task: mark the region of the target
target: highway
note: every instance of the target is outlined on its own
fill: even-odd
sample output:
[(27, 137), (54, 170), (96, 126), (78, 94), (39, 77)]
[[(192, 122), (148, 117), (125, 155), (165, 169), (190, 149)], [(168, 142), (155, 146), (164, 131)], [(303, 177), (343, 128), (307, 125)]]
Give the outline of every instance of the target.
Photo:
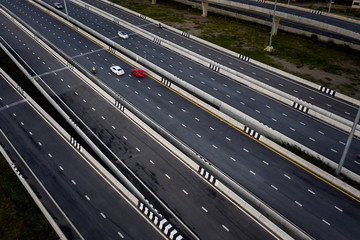
[[(2, 31), (8, 34), (2, 35), (30, 66), (28, 68), (33, 69), (31, 73), (36, 79), (40, 76), (44, 82), (38, 81), (60, 105), (65, 109), (69, 108), (80, 117), (72, 116), (77, 126), (84, 127), (84, 131), (89, 132), (91, 139), (95, 142), (101, 141), (104, 152), (110, 157), (114, 154), (119, 157), (113, 161), (119, 168), (123, 168), (118, 161), (122, 161), (160, 198), (202, 239), (236, 239), (240, 237), (246, 239), (272, 239), (274, 238), (251, 218), (235, 206), (221, 194), (214, 190), (212, 186), (201, 179), (196, 173), (192, 171), (171, 154), (160, 144), (156, 142), (121, 112), (71, 72), (67, 70), (51, 55), (2, 16)], [(55, 21), (52, 26), (58, 30), (64, 30), (73, 37), (84, 42), (78, 46), (85, 49), (85, 45), (94, 50), (94, 55), (107, 55), (111, 61), (116, 58), (76, 32)], [(49, 20), (53, 20), (31, 5), (23, 2), (16, 2), (16, 4), (24, 4), (25, 9), (34, 14), (41, 14)], [(140, 84), (129, 73), (130, 65), (125, 70), (128, 74), (122, 79), (129, 83)], [(117, 82), (114, 76), (106, 72), (105, 76), (113, 82)], [(147, 196), (151, 203), (158, 206), (157, 202), (153, 202), (151, 196)], [(135, 176), (128, 175), (132, 182), (136, 182)], [(89, 55), (85, 54), (81, 57), (85, 60)], [(100, 76), (101, 67), (97, 65)]]
[[(1, 76), (0, 81), (0, 129), (5, 135), (1, 135), (1, 144), (23, 176), (51, 215), (54, 220), (68, 239), (117, 239), (121, 238), (136, 239), (164, 239), (163, 235), (159, 232), (123, 197), (94, 167), (90, 165), (85, 157), (49, 124), (49, 120), (41, 116), (39, 112), (6, 81)], [(4, 22), (2, 16), (1, 18), (2, 25)]]
[[(265, 147), (258, 142), (197, 107), (192, 103), (170, 91), (150, 78), (135, 81), (131, 76), (116, 77), (109, 72), (108, 68), (113, 63), (121, 65), (128, 74), (131, 67), (108, 52), (100, 49), (97, 45), (51, 18), (28, 3), (16, 2), (6, 2), (6, 6), (10, 8), (64, 51), (73, 56), (88, 69), (95, 64), (99, 71), (97, 76), (131, 102), (146, 113), (213, 163), (268, 204), (294, 222), (317, 239), (351, 239), (358, 234), (357, 226), (360, 219), (356, 210), (359, 206), (358, 200), (344, 194), (318, 178), (288, 161), (275, 152)], [(115, 137), (110, 125), (105, 125), (104, 120), (96, 120), (92, 114), (82, 119), (103, 138), (105, 142), (116, 152), (121, 152), (120, 145), (128, 151), (122, 153), (125, 161), (136, 166), (137, 174), (149, 178), (148, 184), (157, 190), (155, 194), (160, 195), (161, 191), (157, 184), (173, 179), (173, 173), (167, 173), (170, 179), (164, 174), (159, 174), (150, 161), (135, 162), (137, 158), (136, 150), (129, 152), (129, 147), (121, 143), (124, 138), (120, 135)], [(73, 84), (57, 82), (56, 89), (68, 104), (75, 100), (64, 95)], [(100, 100), (95, 100), (93, 104), (96, 111), (103, 110), (110, 119), (119, 119), (112, 110), (103, 108)], [(83, 98), (87, 101), (83, 104), (81, 99), (73, 104), (78, 111), (84, 113), (94, 96)], [(162, 168), (168, 172), (173, 166), (175, 174), (181, 166), (166, 159), (166, 164)], [(35, 66), (40, 65), (32, 54), (25, 51), (22, 56), (30, 58), (28, 62)], [(179, 195), (174, 195), (178, 191), (171, 191), (172, 198), (166, 201), (174, 202)], [(178, 180), (170, 182), (177, 185), (190, 177)], [(115, 129), (125, 131), (130, 128), (122, 129), (116, 122)], [(197, 215), (193, 208), (191, 218)], [(41, 25), (35, 22), (42, 18)], [(95, 110), (89, 109), (86, 113), (89, 114)], [(126, 139), (133, 134), (126, 134)], [(205, 209), (214, 205), (208, 204)], [(114, 29), (113, 37), (118, 29)], [(113, 139), (121, 139), (115, 143)], [(204, 188), (197, 188), (198, 192)]]
[[(314, 26), (313, 24), (298, 22), (296, 18), (300, 17), (305, 19), (319, 22), (319, 24), (327, 24), (334, 27), (338, 27), (344, 29), (357, 33), (360, 33), (360, 25), (358, 19), (311, 9), (299, 7), (292, 4), (288, 5), (283, 3), (277, 3), (276, 11), (277, 11), (279, 17), (280, 13), (292, 15), (295, 20), (281, 18), (279, 25), (281, 25), (299, 30), (304, 30), (311, 33), (321, 35), (339, 40), (345, 43), (352, 43), (359, 45), (360, 41), (356, 38), (345, 36), (340, 33), (323, 28)], [(244, 4), (245, 8), (234, 8), (227, 5), (222, 6), (215, 3), (209, 2), (209, 7), (230, 12), (231, 12), (267, 22), (271, 24), (272, 20), (272, 16), (268, 16), (273, 13), (274, 5), (274, 1), (266, 1), (266, 3), (259, 1), (234, 0), (232, 1), (227, 1), (228, 3), (232, 2)], [(245, 9), (250, 6), (259, 8), (263, 8), (266, 12), (253, 9)], [(190, 4), (194, 3), (201, 4), (200, 1), (189, 0), (188, 3)], [(269, 10), (271, 14), (268, 14)]]
[[(193, 85), (257, 120), (289, 137), (320, 154), (337, 163), (340, 159), (347, 139), (347, 134), (341, 132), (298, 111), (256, 92), (209, 69), (199, 65), (164, 48), (155, 43), (130, 33), (130, 41), (119, 39), (116, 34), (119, 26), (68, 2), (70, 15), (107, 37), (121, 44), (140, 56), (144, 56), (149, 60)], [(354, 119), (357, 109), (353, 106), (318, 91), (305, 87), (265, 70), (205, 46), (178, 34), (163, 29), (159, 29), (145, 20), (103, 4), (99, 1), (95, 1), (100, 8), (114, 15), (146, 30), (160, 36), (195, 52), (204, 55), (233, 69), (237, 70), (258, 80), (287, 91), (290, 94), (312, 103), (349, 119)], [(360, 143), (359, 139), (354, 139), (344, 166), (355, 173), (360, 174), (360, 165), (356, 159), (356, 154), (360, 153)], [(88, 68), (92, 68), (88, 61), (82, 63)], [(131, 28), (124, 31), (130, 32)], [(181, 66), (178, 70), (175, 66)]]

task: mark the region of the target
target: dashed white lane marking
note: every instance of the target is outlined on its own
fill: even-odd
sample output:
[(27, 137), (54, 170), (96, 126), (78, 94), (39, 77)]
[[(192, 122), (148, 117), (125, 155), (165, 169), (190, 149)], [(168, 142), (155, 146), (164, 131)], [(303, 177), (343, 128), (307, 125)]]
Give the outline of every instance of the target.
[(267, 105), (265, 106), (270, 109), (271, 107)]
[(112, 126), (113, 129), (116, 129), (115, 126)]
[(76, 185), (76, 182), (73, 180), (70, 181), (75, 185)]
[(229, 232), (229, 229), (224, 225), (222, 225), (222, 226), (225, 230)]
[(90, 201), (90, 197), (89, 199), (88, 195), (85, 195), (85, 198), (89, 201)]
[(269, 163), (263, 160), (262, 162), (267, 165), (269, 165)]
[(123, 238), (125, 237), (119, 232), (117, 232), (120, 237)]
[(330, 150), (336, 153), (337, 153), (337, 151), (331, 148)]
[(213, 146), (216, 150), (217, 149), (219, 148), (215, 145), (212, 145), (212, 148)]
[(315, 142), (315, 139), (314, 139), (310, 137), (309, 138), (310, 140)]
[(245, 148), (242, 149), (246, 152), (248, 152), (250, 151)]
[(256, 175), (256, 173), (251, 170), (250, 169), (250, 173), (254, 175)]
[(313, 190), (308, 189), (308, 192), (313, 193), (311, 194), (315, 195), (315, 192), (311, 191)]
[(42, 143), (40, 142), (37, 143), (39, 144), (37, 145), (42, 146)]
[(291, 130), (294, 131), (295, 131), (295, 129), (290, 127)]
[(103, 116), (100, 117), (104, 120), (105, 120), (105, 117)]
[(332, 225), (330, 223), (323, 219), (321, 220), (329, 226)]
[(285, 177), (289, 179), (291, 179), (291, 177), (285, 174), (284, 175)]
[(286, 117), (287, 115), (288, 114), (282, 113), (282, 115)]
[(276, 122), (277, 122), (277, 120), (273, 118), (271, 119)]
[(126, 140), (127, 140), (127, 137), (125, 136), (122, 137)]
[(355, 163), (360, 165), (360, 162), (359, 162), (355, 160), (354, 161)]
[(329, 107), (331, 107), (333, 106), (329, 104), (325, 104)]
[(296, 201), (295, 202), (298, 206), (302, 207), (302, 204)]
[(345, 145), (345, 143), (341, 141), (339, 141), (340, 144)]
[(140, 151), (140, 150), (137, 146), (136, 149), (139, 153)]
[(185, 128), (188, 127), (184, 124), (181, 125)]
[(231, 160), (235, 161), (237, 160), (232, 157), (230, 157)]
[(344, 211), (340, 208), (336, 206), (334, 206), (335, 208), (336, 209), (341, 212), (342, 212)]
[(155, 163), (151, 160), (149, 160), (151, 164), (155, 165)]
[(105, 214), (101, 212), (102, 213), (100, 213), (103, 218), (105, 219), (106, 218)]
[(199, 119), (195, 117), (195, 120), (199, 121)]
[(272, 185), (271, 186), (272, 188), (276, 190), (278, 190), (278, 188), (276, 186)]
[(345, 112), (345, 114), (350, 115), (350, 113), (349, 112)]
[(208, 127), (212, 130), (214, 130), (214, 128), (212, 127)]
[(183, 189), (182, 192), (184, 192), (187, 196), (188, 194), (188, 192), (187, 191)]
[(201, 137), (201, 135), (197, 134), (195, 135), (198, 136), (200, 139)]
[(225, 138), (229, 141), (231, 141), (231, 139), (227, 137)]
[(171, 177), (167, 174), (164, 175), (169, 179), (171, 179)]
[(318, 131), (318, 133), (322, 134), (323, 135), (325, 134), (321, 131)]
[(258, 113), (260, 113), (260, 111), (258, 110), (254, 110)]
[(52, 157), (52, 156), (49, 152), (48, 155), (51, 159)]
[(305, 126), (306, 124), (302, 122), (299, 123)]
[(171, 118), (173, 118), (173, 116), (171, 115), (168, 116)]
[(60, 170), (64, 171), (62, 170), (64, 170), (62, 166), (59, 166)]
[(310, 96), (308, 97), (313, 100), (314, 100), (314, 98)]
[(250, 99), (254, 101), (255, 101), (255, 99), (251, 97)]
[(202, 207), (203, 211), (208, 212), (208, 210), (202, 206), (201, 209)]

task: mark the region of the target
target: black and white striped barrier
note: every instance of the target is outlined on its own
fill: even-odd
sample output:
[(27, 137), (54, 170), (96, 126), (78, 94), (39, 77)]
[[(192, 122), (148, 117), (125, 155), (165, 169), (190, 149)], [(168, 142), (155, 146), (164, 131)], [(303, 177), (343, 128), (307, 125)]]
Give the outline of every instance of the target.
[(24, 95), (24, 91), (25, 92), (18, 84), (17, 87), (16, 87), (20, 94), (23, 95)]
[(257, 0), (257, 2), (264, 3), (266, 3), (266, 0)]
[(211, 65), (210, 63), (209, 68), (214, 71), (219, 72), (220, 68), (219, 67), (212, 64)]
[(307, 113), (309, 109), (306, 107), (302, 105), (295, 102), (293, 102), (292, 107), (296, 109), (305, 113)]
[(320, 85), (319, 91), (323, 92), (332, 96), (335, 94), (335, 91), (325, 87), (321, 86)]
[(154, 38), (153, 41), (154, 43), (160, 45), (161, 44), (161, 40), (157, 38)]
[(183, 238), (173, 226), (164, 218), (160, 218), (155, 215), (152, 211), (141, 202), (139, 200), (138, 207), (142, 213), (143, 212), (163, 233), (171, 239), (178, 240), (184, 239)]
[(70, 139), (70, 143), (78, 150), (80, 151), (81, 150), (81, 146), (79, 142), (77, 142), (72, 136)]
[(322, 13), (322, 11), (318, 10), (312, 10), (311, 12), (312, 14), (321, 15)]
[(162, 83), (167, 86), (170, 87), (171, 87), (171, 82), (168, 80), (162, 77), (161, 82)]
[(244, 61), (248, 62), (250, 58), (243, 55), (241, 55), (240, 53), (238, 58)]
[(207, 180), (211, 183), (215, 185), (216, 181), (216, 178), (203, 168), (201, 167), (200, 166), (198, 171), (200, 174), (201, 175)]
[(259, 140), (260, 136), (261, 135), (257, 132), (246, 126), (244, 128), (244, 132), (256, 139)]
[(182, 35), (188, 38), (190, 37), (190, 33), (184, 32), (182, 32)]
[(124, 105), (122, 105), (119, 101), (115, 100), (115, 106), (121, 110), (123, 113), (125, 109)]
[(19, 177), (23, 178), (22, 174), (20, 172), (13, 162), (10, 163), (12, 167), (16, 173)]

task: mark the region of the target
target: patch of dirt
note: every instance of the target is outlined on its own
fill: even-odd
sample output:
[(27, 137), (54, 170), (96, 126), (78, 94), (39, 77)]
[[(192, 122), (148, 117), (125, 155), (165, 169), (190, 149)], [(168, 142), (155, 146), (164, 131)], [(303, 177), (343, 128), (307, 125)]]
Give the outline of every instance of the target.
[[(275, 61), (279, 63), (284, 67), (286, 72), (293, 73), (301, 74), (303, 76), (311, 76), (315, 81), (317, 83), (323, 86), (339, 91), (356, 99), (360, 99), (360, 80), (359, 76), (357, 76), (350, 74), (343, 75), (339, 75), (328, 73), (317, 68), (311, 69), (308, 66), (298, 67), (294, 64), (282, 59), (273, 56), (269, 56)], [(342, 65), (351, 70), (358, 70), (358, 67), (353, 64), (349, 62), (343, 62)], [(353, 82), (349, 79), (357, 77), (359, 78), (357, 82)]]

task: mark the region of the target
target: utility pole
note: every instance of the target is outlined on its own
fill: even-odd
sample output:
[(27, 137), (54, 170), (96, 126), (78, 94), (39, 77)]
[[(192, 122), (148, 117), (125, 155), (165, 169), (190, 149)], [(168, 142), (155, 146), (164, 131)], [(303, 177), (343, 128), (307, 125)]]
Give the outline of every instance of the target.
[(336, 168), (336, 173), (335, 173), (337, 177), (338, 177), (341, 171), (341, 169), (343, 165), (349, 148), (351, 144), (352, 139), (358, 123), (359, 122), (360, 114), (360, 106), (357, 113), (357, 114), (355, 118), (354, 123), (348, 138), (346, 144), (345, 148), (340, 161), (337, 170)]
[(68, 22), (70, 22), (69, 19), (68, 10), (67, 9), (66, 0), (64, 0), (64, 5), (67, 18)]
[(272, 52), (273, 47), (271, 46), (272, 44), (272, 38), (274, 30), (275, 21), (275, 17), (277, 2), (277, 0), (275, 0), (275, 2), (273, 14), (272, 25), (270, 34), (270, 38), (269, 45), (264, 49), (270, 52), (271, 50)]
[(328, 8), (328, 13), (330, 13), (331, 8), (332, 0), (330, 0), (329, 9)]

